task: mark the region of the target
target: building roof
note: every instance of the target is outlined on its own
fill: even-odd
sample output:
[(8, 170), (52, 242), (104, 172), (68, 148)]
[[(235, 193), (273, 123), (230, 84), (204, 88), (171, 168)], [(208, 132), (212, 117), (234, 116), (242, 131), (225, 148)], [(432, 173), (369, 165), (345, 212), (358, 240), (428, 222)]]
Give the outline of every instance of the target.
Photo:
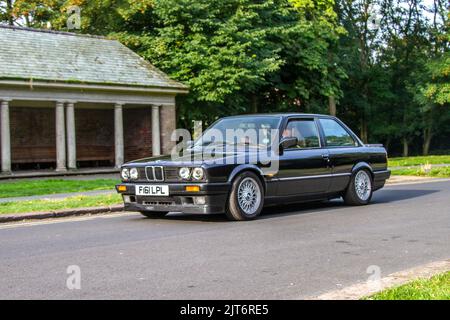
[(186, 86), (169, 78), (168, 76), (118, 41), (101, 37), (54, 31), (4, 26), (0, 26), (0, 79), (41, 81), (111, 85), (170, 88), (187, 90)]

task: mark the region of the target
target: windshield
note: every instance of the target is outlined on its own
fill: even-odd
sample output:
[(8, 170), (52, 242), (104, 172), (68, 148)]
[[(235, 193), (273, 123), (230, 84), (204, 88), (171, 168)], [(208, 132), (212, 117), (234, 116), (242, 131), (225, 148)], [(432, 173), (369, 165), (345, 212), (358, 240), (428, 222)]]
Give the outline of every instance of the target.
[(262, 147), (266, 148), (270, 146), (274, 138), (278, 137), (277, 134), (281, 117), (271, 116), (257, 116), (253, 117), (245, 116), (247, 117), (225, 118), (218, 121), (205, 131), (201, 137), (195, 141), (194, 146), (199, 147), (199, 146), (224, 145), (243, 145), (253, 147)]

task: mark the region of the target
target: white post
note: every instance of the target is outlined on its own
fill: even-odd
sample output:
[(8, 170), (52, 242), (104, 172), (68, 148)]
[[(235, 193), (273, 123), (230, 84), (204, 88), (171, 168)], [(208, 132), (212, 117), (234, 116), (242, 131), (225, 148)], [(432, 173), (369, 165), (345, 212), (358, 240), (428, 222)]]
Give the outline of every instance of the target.
[(57, 164), (56, 167), (56, 171), (63, 171), (67, 170), (66, 167), (66, 151), (65, 126), (64, 107), (64, 103), (59, 101), (56, 104), (55, 112), (56, 128), (56, 160)]
[(75, 117), (74, 102), (67, 102), (66, 113), (67, 136), (67, 141), (68, 169), (76, 169), (76, 142)]
[(161, 153), (160, 132), (160, 123), (159, 106), (155, 105), (152, 105), (152, 150), (153, 156), (159, 156)]
[(0, 107), (0, 116), (1, 138), (1, 170), (3, 173), (7, 173), (11, 172), (11, 156), (10, 133), (10, 128), (9, 105), (9, 100), (2, 100)]
[(123, 117), (122, 104), (116, 102), (115, 107), (114, 119), (115, 127), (115, 164), (116, 168), (119, 168), (124, 162), (124, 146), (123, 123)]

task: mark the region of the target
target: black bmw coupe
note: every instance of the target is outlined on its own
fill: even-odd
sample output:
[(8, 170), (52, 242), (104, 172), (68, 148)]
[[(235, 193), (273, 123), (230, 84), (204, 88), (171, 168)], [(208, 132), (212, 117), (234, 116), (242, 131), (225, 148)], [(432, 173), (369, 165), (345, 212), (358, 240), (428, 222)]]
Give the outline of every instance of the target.
[(301, 202), (343, 198), (347, 205), (365, 205), (370, 202), (373, 192), (383, 187), (390, 174), (387, 165), (387, 154), (382, 145), (368, 145), (363, 143), (345, 124), (335, 117), (323, 115), (293, 114), (266, 114), (235, 116), (219, 119), (194, 141), (185, 141), (169, 155), (136, 160), (124, 164), (121, 169), (122, 183), (116, 186), (117, 191), (122, 194), (126, 210), (139, 212), (148, 217), (161, 217), (170, 212), (201, 214), (224, 213), (230, 220), (248, 220), (256, 218), (261, 212), (264, 206), (269, 204)]

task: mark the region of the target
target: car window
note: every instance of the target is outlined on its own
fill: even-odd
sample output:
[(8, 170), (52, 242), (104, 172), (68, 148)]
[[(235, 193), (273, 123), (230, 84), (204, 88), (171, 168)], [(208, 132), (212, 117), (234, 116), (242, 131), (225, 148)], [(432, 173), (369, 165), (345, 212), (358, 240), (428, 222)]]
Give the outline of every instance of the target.
[(333, 119), (320, 119), (320, 122), (323, 129), (327, 146), (356, 146), (357, 144), (356, 142), (344, 128), (338, 122)]
[(247, 145), (257, 147), (266, 147), (270, 146), (273, 140), (273, 131), (278, 132), (279, 125), (281, 118), (277, 116), (255, 116), (251, 117), (247, 116), (241, 117), (224, 118), (218, 121), (206, 130), (200, 138), (196, 139), (195, 146), (206, 146), (212, 144), (210, 143), (227, 144), (232, 145), (241, 143)]
[(289, 121), (285, 129), (282, 134), (282, 138), (289, 137), (295, 137), (298, 139), (297, 148), (315, 148), (320, 147), (320, 142), (319, 135), (316, 124), (313, 119), (309, 120), (304, 119), (302, 120), (293, 120)]

